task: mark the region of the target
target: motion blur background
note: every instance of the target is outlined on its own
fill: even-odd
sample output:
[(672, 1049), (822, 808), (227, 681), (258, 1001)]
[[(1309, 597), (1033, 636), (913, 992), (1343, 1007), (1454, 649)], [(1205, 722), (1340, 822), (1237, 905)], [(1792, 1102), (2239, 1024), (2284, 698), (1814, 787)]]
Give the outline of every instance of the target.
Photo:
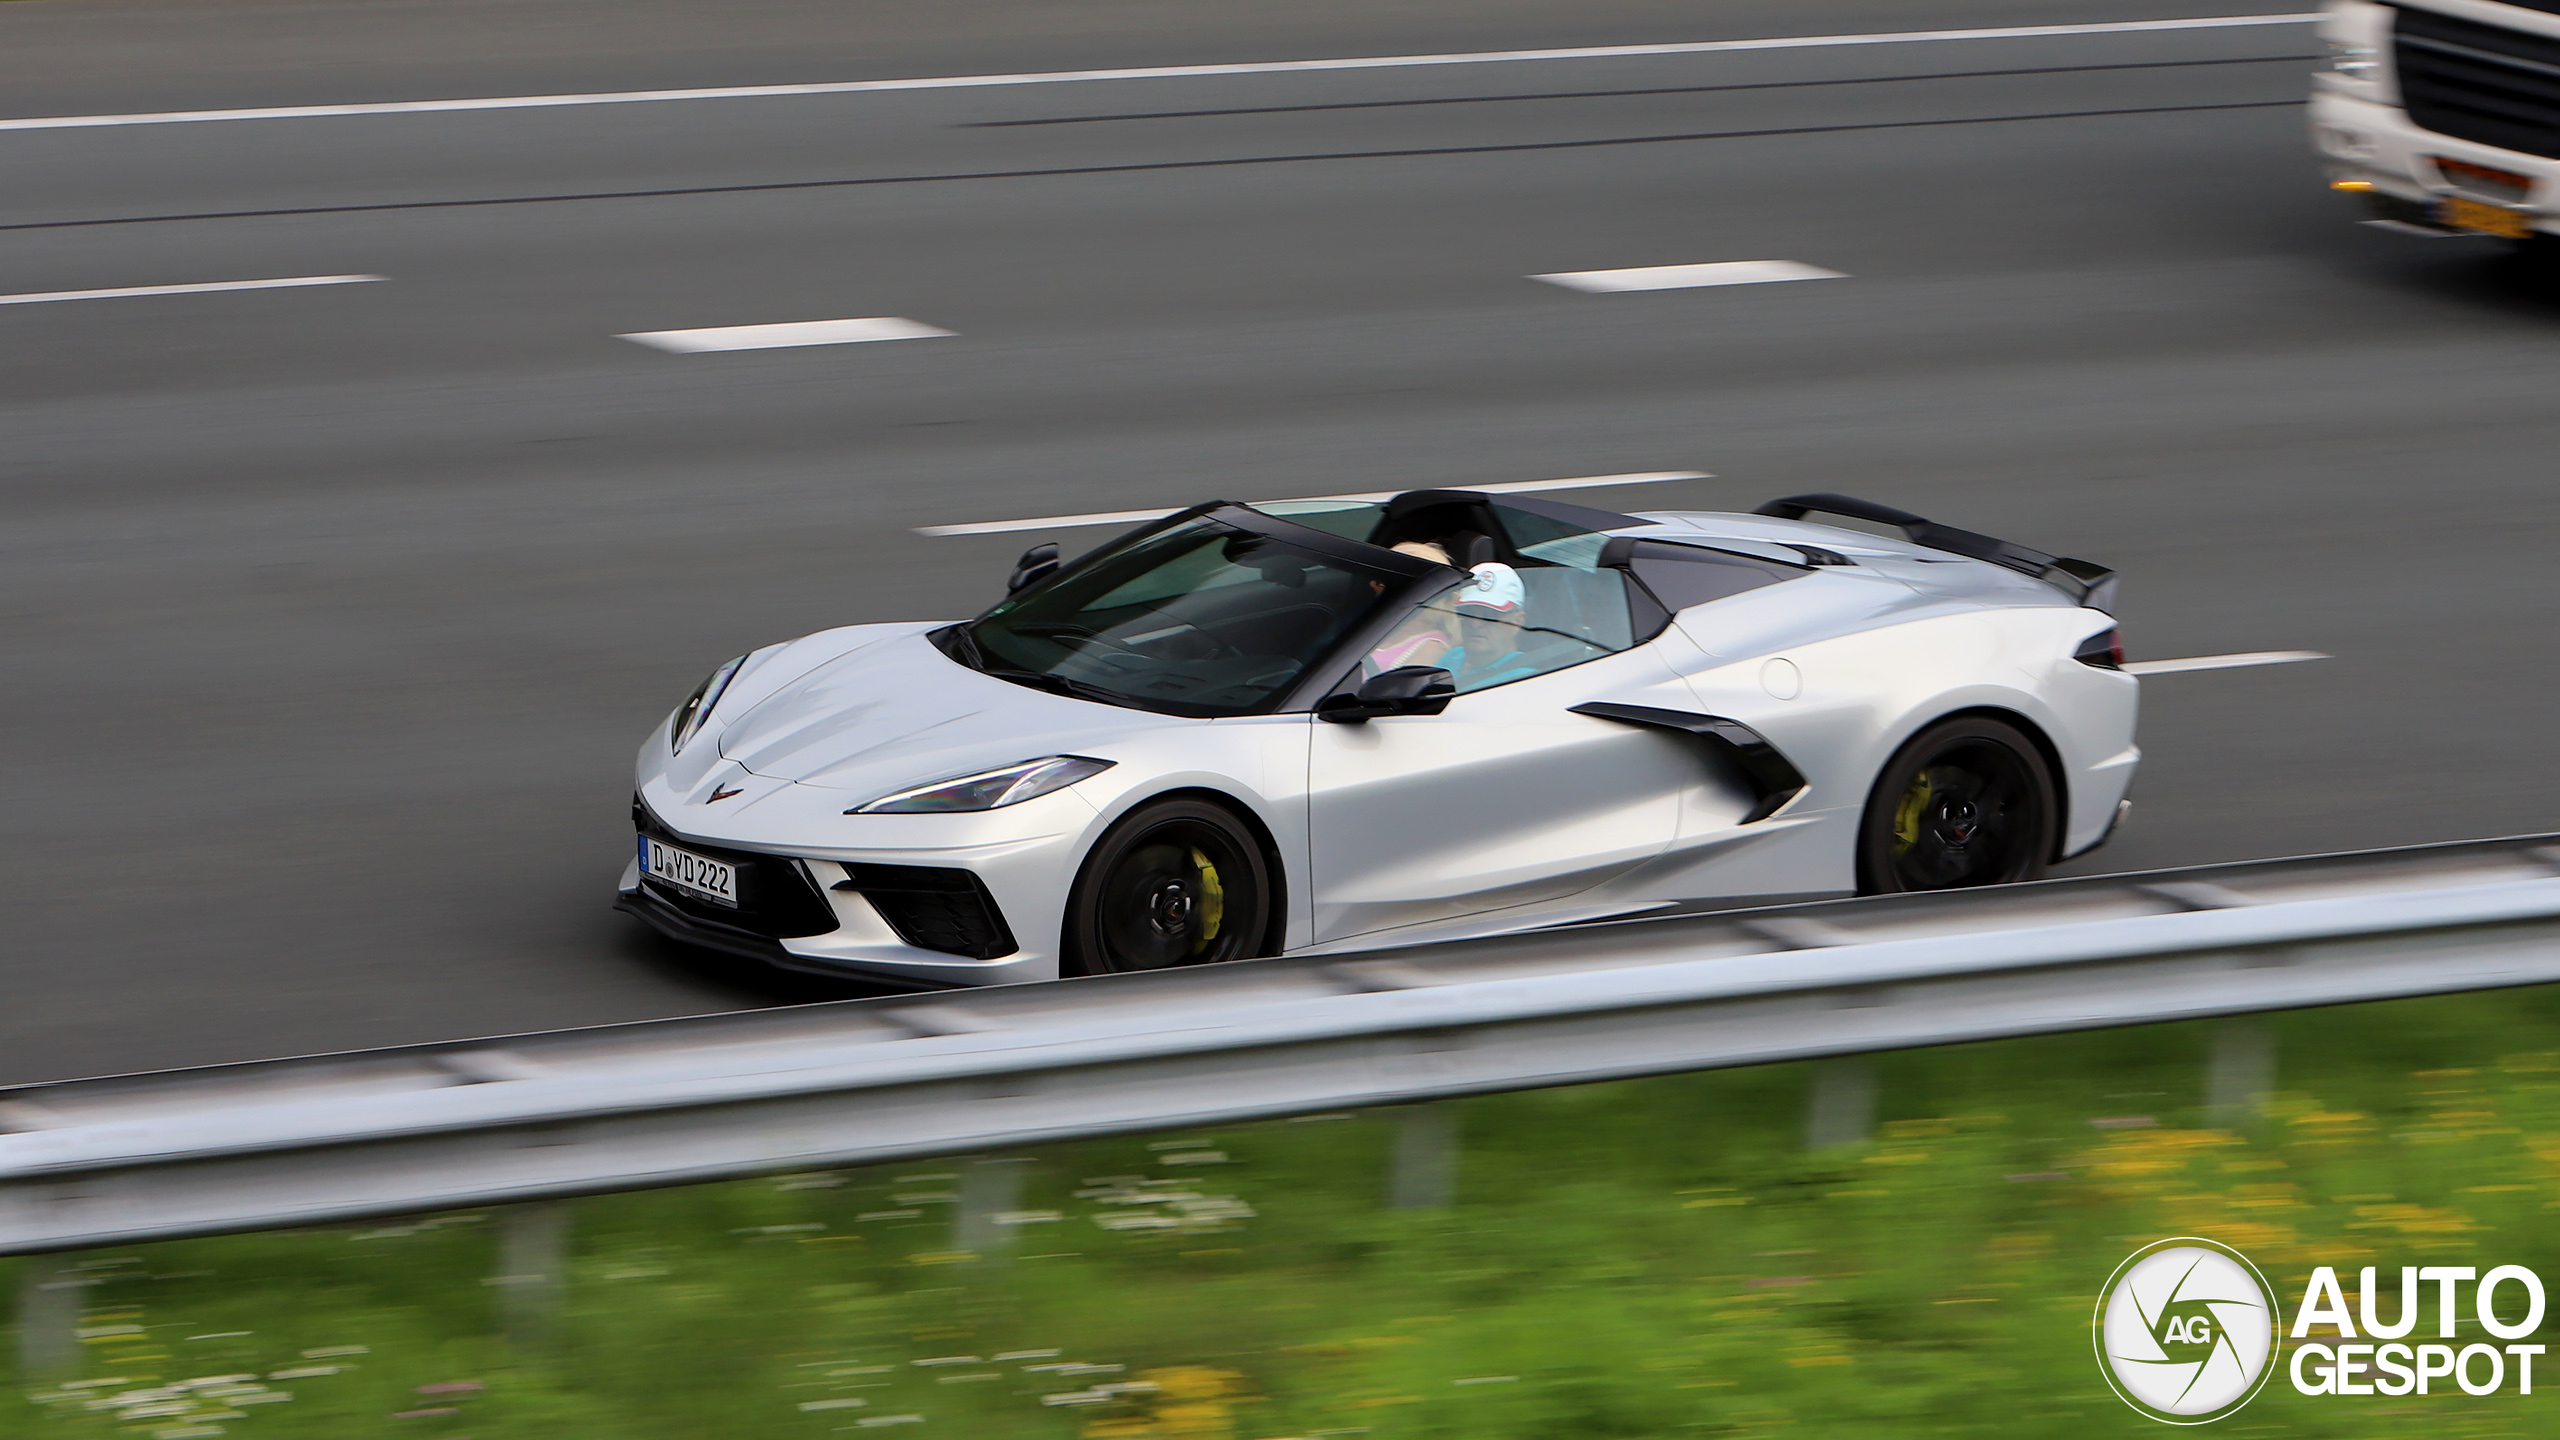
[[(2310, 29), (2270, 27), (548, 109), (0, 131), (0, 290), (12, 294), (350, 273), (381, 284), (0, 306), (0, 611), (11, 678), (0, 1080), (19, 1081), (666, 1015), (832, 993), (669, 950), (605, 907), (623, 856), (629, 750), (705, 669), (750, 646), (840, 623), (973, 614), (1033, 534), (923, 539), (914, 526), (1267, 497), (1681, 468), (1715, 480), (1582, 495), (1601, 506), (1735, 508), (1809, 488), (1847, 491), (2120, 568), (2136, 658), (2311, 648), (2335, 660), (2150, 681), (2136, 817), (2087, 872), (2542, 829), (2551, 586), (2554, 299), (2484, 242), (2423, 243), (2360, 228), (2320, 184), (2300, 131)], [(2220, 13), (2202, 0), (1598, 0), (1566, 6), (1511, 0), (939, 0), (932, 4), (19, 0), (0, 5), (0, 119), (2104, 21)], [(874, 315), (913, 317), (956, 338), (679, 357), (613, 338), (630, 332)], [(1821, 265), (1847, 280), (1593, 297), (1527, 281), (1545, 272), (1756, 258)]]

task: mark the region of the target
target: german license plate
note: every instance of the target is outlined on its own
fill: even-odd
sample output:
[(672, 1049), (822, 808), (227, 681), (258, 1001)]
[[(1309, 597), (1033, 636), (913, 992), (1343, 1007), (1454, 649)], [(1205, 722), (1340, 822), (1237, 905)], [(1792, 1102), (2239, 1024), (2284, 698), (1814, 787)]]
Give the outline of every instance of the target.
[(2532, 236), (2531, 213), (2457, 196), (2447, 196), (2438, 200), (2437, 222), (2449, 228), (2519, 240), (2528, 239)]
[(736, 870), (732, 865), (659, 842), (644, 835), (638, 838), (639, 863), (643, 874), (705, 899), (733, 907), (738, 905)]

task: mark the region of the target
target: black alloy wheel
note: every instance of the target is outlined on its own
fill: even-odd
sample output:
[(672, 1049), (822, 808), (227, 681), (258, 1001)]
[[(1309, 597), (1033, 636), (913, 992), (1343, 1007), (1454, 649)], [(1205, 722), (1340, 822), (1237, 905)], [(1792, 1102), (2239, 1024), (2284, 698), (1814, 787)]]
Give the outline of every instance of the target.
[(1144, 805), (1119, 821), (1088, 854), (1067, 907), (1064, 973), (1089, 975), (1169, 968), (1253, 957), (1263, 953), (1273, 914), (1273, 888), (1262, 849), (1231, 811), (1208, 801), (1176, 797)]
[(2015, 727), (1989, 717), (1958, 717), (1929, 727), (1905, 745), (1884, 768), (1866, 805), (1858, 842), (1858, 883), (1862, 894), (1936, 891), (2030, 880), (2042, 876), (2058, 843), (2059, 807), (2055, 784), (2037, 747)]

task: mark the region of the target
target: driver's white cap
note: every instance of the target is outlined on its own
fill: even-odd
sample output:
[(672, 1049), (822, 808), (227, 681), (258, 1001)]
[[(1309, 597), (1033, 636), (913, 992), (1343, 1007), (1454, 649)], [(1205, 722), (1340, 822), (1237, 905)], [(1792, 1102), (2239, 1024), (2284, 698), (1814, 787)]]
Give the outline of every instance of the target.
[(1479, 617), (1518, 619), (1524, 607), (1525, 587), (1514, 567), (1498, 562), (1487, 562), (1473, 566), (1469, 582), (1461, 587), (1455, 603), (1462, 613), (1471, 613)]

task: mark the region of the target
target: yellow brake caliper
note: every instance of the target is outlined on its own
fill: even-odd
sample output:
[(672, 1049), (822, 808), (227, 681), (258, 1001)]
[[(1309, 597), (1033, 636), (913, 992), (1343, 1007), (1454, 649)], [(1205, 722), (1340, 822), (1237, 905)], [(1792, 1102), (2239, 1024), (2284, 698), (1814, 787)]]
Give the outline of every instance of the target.
[(1216, 867), (1200, 849), (1193, 848), (1189, 853), (1198, 878), (1199, 894), (1196, 912), (1200, 925), (1199, 939), (1190, 947), (1196, 955), (1217, 937), (1222, 923), (1224, 902), (1223, 887)]
[(1897, 858), (1907, 854), (1917, 842), (1922, 815), (1934, 791), (1928, 771), (1918, 774), (1899, 802), (1894, 822), (1895, 854)]

